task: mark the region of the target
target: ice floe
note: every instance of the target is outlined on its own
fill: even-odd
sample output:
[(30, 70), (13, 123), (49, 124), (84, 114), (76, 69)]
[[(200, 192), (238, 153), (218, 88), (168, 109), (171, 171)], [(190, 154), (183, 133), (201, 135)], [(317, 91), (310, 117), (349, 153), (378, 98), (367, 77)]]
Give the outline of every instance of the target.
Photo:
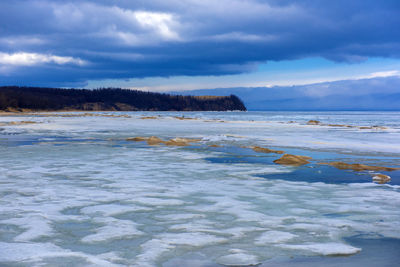
[[(340, 152), (345, 150), (346, 154), (331, 154), (335, 157), (364, 159), (371, 154), (384, 161), (400, 156), (400, 132), (398, 114), (365, 115), (321, 114), (317, 117), (307, 114), (292, 115), (269, 113), (196, 113), (185, 115), (199, 120), (175, 120), (176, 113), (137, 113), (124, 117), (94, 116), (46, 117), (22, 116), (17, 120), (41, 122), (33, 124), (0, 126), (0, 241), (0, 265), (60, 265), (64, 261), (83, 266), (157, 266), (192, 253), (201, 256), (199, 262), (228, 265), (253, 265), (265, 262), (276, 256), (353, 255), (363, 248), (347, 242), (347, 237), (362, 234), (379, 238), (400, 238), (400, 187), (392, 184), (374, 184), (369, 173), (365, 183), (328, 184), (323, 182), (291, 181), (283, 179), (269, 179), (269, 175), (292, 175), (295, 167), (281, 166), (273, 163), (280, 155), (272, 153), (261, 153), (241, 147), (259, 147), (283, 150), (306, 156), (320, 150)], [(133, 136), (156, 136), (163, 140), (170, 140), (178, 136), (202, 139), (196, 146), (181, 147), (151, 146), (144, 142), (129, 142), (124, 140)], [(331, 124), (350, 124), (353, 119), (355, 125), (373, 125), (379, 117), (390, 130), (372, 132), (342, 127), (319, 127), (305, 124), (310, 120), (319, 120)], [(212, 161), (223, 157), (239, 159), (237, 162)], [(289, 150), (309, 148), (307, 154)], [(220, 145), (220, 148), (208, 148), (209, 142)], [(146, 116), (154, 116), (158, 119), (141, 120)], [(396, 180), (397, 173), (393, 170), (392, 181)], [(0, 122), (16, 120), (1, 118)], [(284, 123), (293, 120), (299, 123)], [(306, 169), (311, 163), (300, 168)]]

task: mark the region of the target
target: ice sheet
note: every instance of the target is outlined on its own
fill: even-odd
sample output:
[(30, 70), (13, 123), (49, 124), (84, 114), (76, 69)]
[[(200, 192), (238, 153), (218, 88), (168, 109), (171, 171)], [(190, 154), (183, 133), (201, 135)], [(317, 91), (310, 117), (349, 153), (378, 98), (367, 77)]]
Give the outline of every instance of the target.
[[(158, 113), (161, 117), (155, 120), (141, 120), (141, 116), (148, 113), (131, 113), (131, 118), (91, 117), (20, 117), (19, 120), (35, 120), (41, 123), (0, 127), (0, 260), (0, 264), (56, 264), (68, 260), (76, 264), (157, 266), (188, 253), (199, 253), (212, 262), (221, 264), (266, 262), (276, 256), (351, 255), (363, 248), (346, 243), (346, 237), (361, 234), (383, 238), (400, 238), (400, 194), (399, 187), (394, 185), (378, 185), (371, 182), (338, 184), (278, 179), (269, 179), (268, 175), (293, 173), (297, 168), (276, 165), (272, 161), (280, 155), (258, 153), (242, 147), (255, 145), (286, 150), (295, 148), (297, 153), (312, 153), (313, 149), (320, 151), (344, 151), (351, 154), (329, 154), (330, 158), (343, 157), (347, 159), (367, 160), (370, 154), (379, 162), (393, 162), (400, 153), (399, 114), (301, 114), (249, 113), (189, 113), (184, 115), (199, 119), (183, 121), (174, 119), (175, 113)], [(157, 136), (164, 139), (179, 137), (201, 138), (200, 142), (187, 147), (148, 146), (145, 142), (129, 142), (124, 139), (136, 136)], [(327, 123), (350, 123), (360, 125), (386, 125), (390, 130), (374, 131), (310, 126), (305, 123), (310, 119), (318, 119)], [(231, 157), (237, 161), (212, 161)], [(207, 147), (215, 142), (223, 146), (216, 148)], [(15, 118), (0, 118), (11, 121)], [(298, 122), (289, 124), (290, 119)], [(299, 150), (304, 147), (310, 150)], [(19, 251), (13, 254), (8, 251)]]

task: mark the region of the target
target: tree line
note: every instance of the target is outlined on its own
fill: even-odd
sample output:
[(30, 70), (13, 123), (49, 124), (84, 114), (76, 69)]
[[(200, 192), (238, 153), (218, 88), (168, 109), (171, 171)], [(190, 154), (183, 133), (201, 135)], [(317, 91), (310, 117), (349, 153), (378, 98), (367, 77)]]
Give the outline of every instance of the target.
[(24, 109), (37, 111), (44, 110), (54, 111), (59, 110), (90, 110), (97, 111), (104, 110), (127, 111), (207, 111), (247, 110), (243, 103), (237, 96), (233, 95), (223, 97), (207, 96), (185, 96), (125, 89), (117, 88), (103, 88), (90, 90), (86, 89), (69, 89), (51, 88), (29, 87), (5, 86), (0, 88), (0, 110), (22, 110)]

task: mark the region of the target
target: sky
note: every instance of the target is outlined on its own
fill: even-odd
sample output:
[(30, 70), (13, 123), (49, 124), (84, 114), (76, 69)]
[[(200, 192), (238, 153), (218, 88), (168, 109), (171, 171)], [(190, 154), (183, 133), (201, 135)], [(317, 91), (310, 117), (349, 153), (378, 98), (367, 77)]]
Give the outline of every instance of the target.
[(340, 81), (369, 80), (372, 84), (376, 78), (392, 81), (400, 76), (400, 0), (339, 0), (333, 1), (307, 0), (137, 0), (0, 0), (0, 85), (97, 88), (102, 87), (119, 87), (155, 91), (174, 91), (221, 88), (295, 86), (318, 84)]

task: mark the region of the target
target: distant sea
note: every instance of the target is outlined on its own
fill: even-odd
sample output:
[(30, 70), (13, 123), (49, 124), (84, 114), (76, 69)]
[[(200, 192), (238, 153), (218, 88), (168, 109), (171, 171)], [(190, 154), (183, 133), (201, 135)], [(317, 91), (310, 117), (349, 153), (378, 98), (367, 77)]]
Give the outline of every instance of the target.
[[(400, 112), (275, 112), (252, 111), (248, 112), (97, 112), (87, 114), (80, 112), (0, 115), (0, 266), (244, 266), (249, 265), (272, 266), (397, 266), (400, 262), (400, 171), (364, 171), (342, 170), (318, 163), (340, 162), (400, 168)], [(283, 151), (288, 154), (312, 157), (310, 163), (302, 166), (287, 166), (274, 163), (282, 154), (256, 152), (254, 146)], [(176, 138), (191, 138), (188, 146), (149, 145), (146, 141), (128, 141), (127, 138), (152, 136), (166, 141)], [(389, 183), (376, 183), (371, 179), (378, 174), (390, 175)], [(311, 120), (320, 121), (314, 125), (307, 124)]]

